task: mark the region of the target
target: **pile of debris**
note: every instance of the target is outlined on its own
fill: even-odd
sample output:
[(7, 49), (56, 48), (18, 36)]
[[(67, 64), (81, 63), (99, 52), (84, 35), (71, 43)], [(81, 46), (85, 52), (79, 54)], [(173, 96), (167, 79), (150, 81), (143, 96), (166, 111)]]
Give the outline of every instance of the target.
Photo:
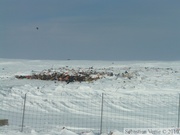
[(93, 68), (89, 68), (84, 71), (71, 69), (63, 68), (64, 71), (60, 70), (61, 71), (53, 70), (54, 69), (43, 70), (42, 72), (38, 73), (32, 73), (32, 75), (16, 75), (15, 77), (18, 79), (31, 79), (46, 80), (59, 81), (63, 81), (67, 82), (67, 84), (71, 82), (81, 82), (86, 81), (88, 82), (95, 81), (102, 78), (107, 75), (108, 76), (113, 76), (113, 73), (98, 72), (93, 70)]

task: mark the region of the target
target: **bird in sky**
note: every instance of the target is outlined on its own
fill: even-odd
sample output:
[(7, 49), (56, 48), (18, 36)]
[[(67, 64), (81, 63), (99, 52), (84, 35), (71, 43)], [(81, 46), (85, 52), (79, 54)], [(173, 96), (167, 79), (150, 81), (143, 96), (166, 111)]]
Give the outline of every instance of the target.
[(40, 28), (36, 27), (37, 30)]

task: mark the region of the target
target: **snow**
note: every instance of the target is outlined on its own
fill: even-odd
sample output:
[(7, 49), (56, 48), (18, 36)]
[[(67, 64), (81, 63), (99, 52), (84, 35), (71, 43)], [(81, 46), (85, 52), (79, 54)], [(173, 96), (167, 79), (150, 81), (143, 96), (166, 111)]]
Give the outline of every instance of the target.
[[(118, 129), (119, 120), (123, 121), (125, 125), (134, 126), (130, 123), (126, 123), (125, 120), (132, 120), (139, 124), (138, 126), (146, 125), (147, 126), (160, 126), (164, 127), (169, 126), (176, 126), (174, 123), (177, 113), (178, 99), (180, 87), (180, 61), (165, 62), (159, 61), (86, 61), (66, 60), (62, 61), (38, 60), (22, 60), (0, 59), (0, 103), (1, 107), (0, 111), (0, 119), (4, 119), (4, 116), (9, 118), (10, 122), (9, 126), (4, 126), (0, 127), (0, 135), (74, 135), (78, 134), (87, 135), (94, 135), (99, 133), (101, 105), (102, 93), (104, 93), (105, 102), (104, 115), (105, 119), (103, 125), (104, 127), (103, 134), (121, 135), (123, 131), (122, 128)], [(29, 75), (33, 73), (38, 73), (50, 69), (53, 71), (58, 71), (63, 69), (67, 68), (65, 72), (73, 71), (71, 69), (79, 71), (85, 71), (91, 67), (96, 71), (105, 72), (109, 73), (113, 72), (113, 76), (106, 76), (98, 80), (91, 82), (73, 82), (68, 84), (64, 82), (45, 81), (39, 80), (29, 80), (25, 79), (19, 80), (15, 78), (15, 75)], [(20, 131), (21, 120), (23, 107), (24, 95), (27, 94), (27, 116), (29, 116), (30, 122), (24, 128), (23, 132)], [(59, 114), (64, 114), (64, 117), (68, 117), (68, 120), (61, 125), (57, 124), (49, 123), (48, 118), (55, 120), (58, 118), (50, 115), (52, 113)], [(36, 118), (37, 120), (44, 116), (48, 116), (46, 124), (44, 120), (42, 123), (35, 123), (35, 125), (31, 123), (31, 118), (35, 117), (30, 113), (34, 110), (42, 115)], [(144, 113), (150, 113), (152, 108), (156, 111), (159, 107), (162, 112), (157, 112), (153, 117), (149, 116), (144, 120), (141, 119)], [(161, 117), (166, 116), (170, 119), (167, 125), (161, 122)], [(12, 122), (14, 119), (13, 114), (20, 119), (17, 123)], [(121, 74), (127, 72), (133, 78), (129, 78)], [(81, 121), (76, 121), (72, 124), (71, 120), (75, 120), (78, 119)], [(37, 125), (45, 123), (41, 131), (41, 125)], [(82, 122), (86, 119), (88, 122), (84, 123)], [(90, 106), (90, 108), (83, 109), (87, 106)], [(172, 119), (168, 117), (172, 115)], [(63, 130), (63, 126), (67, 127)], [(34, 127), (39, 126), (38, 129)]]

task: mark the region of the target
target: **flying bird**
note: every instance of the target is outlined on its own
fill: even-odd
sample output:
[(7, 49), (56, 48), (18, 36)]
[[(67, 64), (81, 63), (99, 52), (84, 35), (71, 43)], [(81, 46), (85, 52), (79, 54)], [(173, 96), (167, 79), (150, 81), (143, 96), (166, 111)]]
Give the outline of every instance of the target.
[(40, 28), (36, 27), (37, 30)]

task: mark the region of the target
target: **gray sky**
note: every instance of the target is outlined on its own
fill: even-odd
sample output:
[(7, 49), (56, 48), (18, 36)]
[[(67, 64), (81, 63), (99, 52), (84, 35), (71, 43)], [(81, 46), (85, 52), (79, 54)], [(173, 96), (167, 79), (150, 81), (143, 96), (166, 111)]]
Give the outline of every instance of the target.
[[(81, 60), (180, 60), (180, 0), (0, 0), (0, 58), (27, 59), (47, 59), (62, 60), (66, 59)], [(36, 27), (40, 28), (37, 31)]]

